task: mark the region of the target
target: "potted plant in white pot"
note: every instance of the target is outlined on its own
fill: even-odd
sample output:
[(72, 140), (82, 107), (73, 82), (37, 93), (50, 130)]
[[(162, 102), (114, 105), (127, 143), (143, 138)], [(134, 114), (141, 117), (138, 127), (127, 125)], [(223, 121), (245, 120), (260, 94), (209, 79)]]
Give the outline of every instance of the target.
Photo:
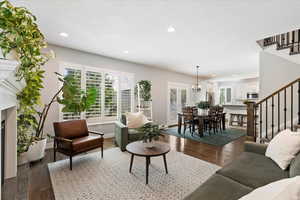
[[(63, 112), (67, 112), (80, 113), (84, 111), (89, 109), (96, 101), (96, 97), (99, 92), (93, 87), (89, 88), (86, 92), (77, 87), (73, 78), (74, 77), (68, 76), (64, 77), (56, 72), (59, 80), (63, 83), (62, 87), (57, 91), (51, 99), (49, 103), (44, 105), (40, 112), (31, 120), (37, 120), (37, 126), (34, 131), (32, 137), (32, 142), (29, 147), (27, 153), (27, 157), (29, 162), (35, 161), (40, 159), (44, 157), (47, 140), (44, 136), (44, 126), (50, 109), (53, 103), (57, 102), (64, 105)], [(62, 94), (62, 98), (59, 98), (60, 94)]]
[(201, 115), (206, 115), (208, 114), (208, 110), (210, 107), (210, 103), (207, 101), (200, 101), (197, 105), (198, 108), (200, 112), (198, 113)]
[[(55, 56), (51, 50), (48, 54), (43, 51), (47, 46), (43, 35), (36, 24), (36, 17), (30, 13), (30, 11), (23, 7), (14, 7), (9, 1), (5, 0), (0, 3), (0, 46), (4, 58), (16, 59), (19, 64), (16, 73), (16, 80), (25, 82), (25, 87), (20, 90), (17, 95), (18, 105), (18, 133), (17, 137), (18, 143), (17, 149), (19, 157), (22, 161), (32, 161), (41, 159), (44, 155), (46, 144), (46, 139), (43, 134), (44, 126), (50, 107), (54, 102), (59, 101), (64, 104), (72, 103), (75, 107), (74, 112), (80, 111), (91, 106), (92, 101), (96, 99), (96, 90), (92, 88), (86, 93), (67, 83), (72, 82), (71, 78), (65, 78), (58, 74), (59, 78), (64, 84), (53, 97), (49, 103), (44, 105), (41, 102), (41, 90), (43, 86), (44, 71), (41, 67), (51, 58)], [(73, 97), (72, 100), (57, 99), (61, 92), (65, 92), (64, 96)]]
[(4, 58), (13, 59), (17, 60), (19, 64), (16, 73), (16, 80), (25, 82), (25, 87), (20, 90), (17, 95), (18, 103), (18, 154), (26, 152), (33, 141), (31, 134), (37, 126), (35, 118), (32, 116), (38, 113), (36, 107), (40, 104), (41, 100), (40, 90), (43, 88), (43, 76), (44, 72), (41, 66), (47, 62), (50, 56), (46, 54), (42, 53), (42, 51), (47, 45), (44, 36), (40, 31), (36, 23), (36, 17), (31, 14), (26, 8), (13, 6), (9, 1), (5, 0), (5, 1), (0, 2), (0, 46)]

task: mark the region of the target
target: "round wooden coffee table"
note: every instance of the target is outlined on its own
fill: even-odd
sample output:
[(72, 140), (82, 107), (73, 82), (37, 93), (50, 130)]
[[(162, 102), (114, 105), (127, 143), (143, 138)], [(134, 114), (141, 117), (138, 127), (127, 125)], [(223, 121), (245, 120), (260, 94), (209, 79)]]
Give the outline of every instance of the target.
[(134, 157), (134, 156), (138, 156), (145, 157), (146, 159), (146, 184), (148, 184), (149, 166), (150, 162), (151, 162), (150, 158), (153, 157), (159, 156), (163, 156), (164, 164), (166, 173), (168, 174), (167, 163), (166, 159), (166, 155), (170, 150), (170, 146), (166, 144), (157, 142), (157, 143), (153, 144), (155, 145), (151, 148), (146, 148), (145, 144), (144, 143), (140, 141), (136, 141), (136, 142), (131, 143), (126, 146), (126, 150), (131, 154), (131, 159), (130, 163), (129, 172), (131, 173)]

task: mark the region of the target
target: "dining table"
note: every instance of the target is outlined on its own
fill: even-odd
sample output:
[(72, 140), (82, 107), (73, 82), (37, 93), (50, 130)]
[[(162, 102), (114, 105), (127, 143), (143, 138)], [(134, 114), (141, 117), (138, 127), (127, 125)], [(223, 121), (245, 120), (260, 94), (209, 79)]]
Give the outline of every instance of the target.
[[(210, 119), (214, 116), (213, 115), (207, 114), (193, 114), (195, 121), (198, 121), (198, 133), (200, 137), (203, 137), (204, 135), (204, 120), (206, 119)], [(182, 127), (183, 123), (183, 119), (184, 115), (183, 113), (178, 113), (178, 133), (181, 134)], [(222, 130), (226, 130), (226, 113), (222, 113), (218, 115), (221, 115), (222, 126)], [(195, 132), (195, 123), (192, 128), (192, 131)]]

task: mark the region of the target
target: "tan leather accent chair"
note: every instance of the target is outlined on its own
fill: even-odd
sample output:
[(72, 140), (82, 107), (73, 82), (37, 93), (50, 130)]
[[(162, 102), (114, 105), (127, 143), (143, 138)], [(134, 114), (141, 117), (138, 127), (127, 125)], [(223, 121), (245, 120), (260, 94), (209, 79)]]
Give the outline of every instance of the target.
[[(101, 158), (103, 158), (103, 133), (96, 132), (88, 130), (87, 125), (85, 120), (71, 120), (73, 121), (57, 122), (53, 123), (54, 127), (55, 134), (54, 139), (54, 163), (56, 160), (56, 152), (59, 152), (70, 157), (70, 170), (72, 170), (72, 157), (78, 154), (86, 152), (97, 148), (101, 148)], [(90, 135), (91, 132), (94, 135)]]

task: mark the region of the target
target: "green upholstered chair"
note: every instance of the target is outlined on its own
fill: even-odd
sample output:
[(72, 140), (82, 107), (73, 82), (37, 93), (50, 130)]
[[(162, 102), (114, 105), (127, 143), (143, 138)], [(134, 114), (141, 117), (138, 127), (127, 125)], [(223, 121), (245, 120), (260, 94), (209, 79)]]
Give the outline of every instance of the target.
[(120, 147), (121, 151), (125, 151), (126, 149), (126, 145), (132, 142), (139, 140), (141, 140), (142, 136), (143, 133), (141, 133), (137, 130), (139, 129), (131, 129), (126, 126), (127, 122), (126, 121), (126, 116), (124, 115), (122, 115), (120, 121), (115, 122), (115, 144)]

